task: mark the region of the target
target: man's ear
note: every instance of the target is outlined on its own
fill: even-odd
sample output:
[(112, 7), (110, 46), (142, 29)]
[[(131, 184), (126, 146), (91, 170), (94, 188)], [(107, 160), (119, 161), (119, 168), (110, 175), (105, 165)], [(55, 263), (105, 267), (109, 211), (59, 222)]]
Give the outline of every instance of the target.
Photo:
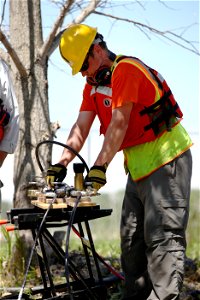
[(93, 50), (94, 48), (95, 53), (96, 53), (101, 56), (102, 56), (103, 51), (102, 47), (98, 44), (95, 44)]

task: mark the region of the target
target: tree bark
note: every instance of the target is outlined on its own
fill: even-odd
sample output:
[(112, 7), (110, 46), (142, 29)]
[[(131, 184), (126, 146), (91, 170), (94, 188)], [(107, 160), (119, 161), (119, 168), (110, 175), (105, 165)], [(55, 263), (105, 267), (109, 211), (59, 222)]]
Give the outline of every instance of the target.
[[(27, 195), (28, 182), (33, 181), (36, 176), (42, 176), (36, 161), (35, 150), (38, 143), (43, 140), (52, 138), (49, 116), (48, 93), (48, 83), (47, 78), (48, 58), (41, 60), (39, 54), (39, 50), (43, 43), (41, 13), (40, 0), (10, 0), (10, 39), (11, 43), (23, 65), (26, 71), (26, 75), (18, 71), (13, 63), (11, 66), (13, 71), (14, 77), (16, 95), (19, 102), (20, 122), (20, 130), (18, 146), (15, 153), (14, 172), (14, 184), (15, 188), (14, 197), (14, 207), (30, 207), (31, 203)], [(41, 161), (44, 167), (47, 167), (50, 161), (51, 153), (50, 147), (44, 146), (41, 150)]]

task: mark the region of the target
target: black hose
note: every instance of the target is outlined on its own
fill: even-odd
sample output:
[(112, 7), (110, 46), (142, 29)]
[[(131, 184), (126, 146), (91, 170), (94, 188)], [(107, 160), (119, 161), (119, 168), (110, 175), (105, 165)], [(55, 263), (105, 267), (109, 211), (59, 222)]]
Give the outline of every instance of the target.
[(44, 144), (54, 144), (59, 145), (63, 147), (68, 149), (69, 150), (74, 154), (81, 160), (84, 165), (86, 169), (87, 173), (89, 173), (89, 169), (85, 161), (79, 153), (71, 147), (65, 144), (55, 141), (50, 140), (46, 140), (41, 142), (36, 146), (35, 155), (36, 153), (36, 159), (38, 164), (41, 171), (42, 173), (44, 170), (41, 164), (39, 157), (38, 151), (40, 146)]

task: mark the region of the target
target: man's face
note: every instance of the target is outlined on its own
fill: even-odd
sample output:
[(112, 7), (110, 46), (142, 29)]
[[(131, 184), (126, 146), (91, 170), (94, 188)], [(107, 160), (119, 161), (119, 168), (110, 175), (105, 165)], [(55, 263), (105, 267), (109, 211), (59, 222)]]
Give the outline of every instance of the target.
[(93, 77), (97, 70), (102, 66), (104, 62), (104, 58), (103, 49), (97, 44), (98, 45), (94, 45), (92, 52), (93, 55), (90, 54), (90, 53), (87, 55), (82, 67), (80, 71), (83, 77), (87, 76), (88, 77)]

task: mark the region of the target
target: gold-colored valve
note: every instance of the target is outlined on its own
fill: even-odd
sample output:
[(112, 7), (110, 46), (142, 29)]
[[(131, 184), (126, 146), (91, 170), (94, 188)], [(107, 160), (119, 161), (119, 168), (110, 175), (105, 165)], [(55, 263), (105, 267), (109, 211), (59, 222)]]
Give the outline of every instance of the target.
[(74, 174), (75, 172), (74, 181), (74, 185), (75, 189), (80, 191), (84, 190), (84, 179), (83, 175), (84, 171), (84, 165), (81, 163), (75, 163), (73, 164)]

